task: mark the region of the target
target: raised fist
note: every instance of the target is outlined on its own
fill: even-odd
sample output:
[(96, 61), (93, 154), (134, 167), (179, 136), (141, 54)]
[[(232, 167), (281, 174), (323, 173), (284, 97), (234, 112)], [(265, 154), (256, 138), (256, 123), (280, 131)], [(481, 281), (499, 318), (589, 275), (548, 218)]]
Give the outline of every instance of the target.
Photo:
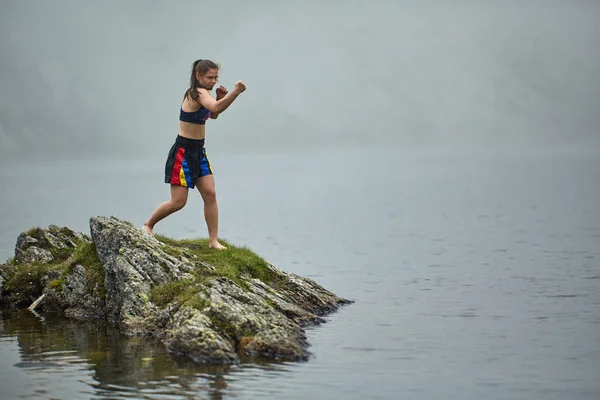
[(223, 86), (221, 86), (216, 89), (216, 94), (217, 100), (223, 98), (228, 93), (227, 89)]
[(246, 90), (246, 85), (240, 80), (235, 83), (235, 87), (240, 93)]

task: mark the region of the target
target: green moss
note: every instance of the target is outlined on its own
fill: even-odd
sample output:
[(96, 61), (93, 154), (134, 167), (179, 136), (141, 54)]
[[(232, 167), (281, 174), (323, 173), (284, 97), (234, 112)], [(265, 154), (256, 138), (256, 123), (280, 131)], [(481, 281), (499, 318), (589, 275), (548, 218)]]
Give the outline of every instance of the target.
[(168, 267), (166, 263), (167, 262), (165, 262), (161, 260), (160, 262), (160, 266), (163, 271), (164, 272), (168, 274), (170, 272)]
[(59, 249), (53, 248), (49, 248), (48, 251), (53, 255), (55, 262), (59, 262), (67, 260), (73, 254), (74, 250), (73, 248), (65, 248)]
[(232, 245), (226, 241), (221, 241), (228, 249), (224, 251), (219, 251), (209, 248), (209, 244), (208, 239), (189, 239), (177, 240), (161, 235), (155, 236), (166, 245), (161, 247), (166, 253), (178, 258), (184, 255), (189, 258), (196, 259), (200, 259), (214, 267), (216, 271), (210, 271), (200, 265), (196, 270), (196, 280), (202, 282), (213, 279), (217, 277), (225, 277), (235, 282), (243, 288), (247, 289), (248, 285), (242, 276), (247, 275), (253, 278), (256, 278), (268, 284), (273, 282), (276, 278), (268, 267), (267, 262), (255, 253), (245, 246), (241, 247)]
[(56, 269), (55, 265), (51, 264), (31, 263), (33, 264), (11, 265), (7, 266), (3, 271), (6, 281), (3, 287), (3, 295), (18, 302), (30, 302), (34, 299), (40, 296), (44, 288), (42, 285), (42, 279), (48, 272)]
[(227, 321), (219, 319), (212, 315), (209, 316), (212, 323), (213, 328), (219, 332), (219, 333), (224, 334), (228, 336), (236, 342), (236, 348), (237, 346), (237, 339), (236, 330), (234, 326)]
[(200, 296), (201, 289), (199, 285), (195, 284), (193, 280), (186, 279), (159, 285), (157, 285), (152, 288), (148, 299), (161, 308), (174, 301), (175, 301), (181, 306), (190, 306), (199, 310), (203, 309), (209, 305), (208, 301)]
[(86, 282), (89, 289), (91, 292), (94, 288), (98, 288), (100, 298), (104, 298), (106, 294), (106, 291), (104, 286), (105, 272), (101, 262), (97, 255), (95, 243), (91, 242), (82, 242), (75, 250), (72, 257), (69, 261), (68, 267), (70, 272), (77, 264), (82, 265), (86, 272)]
[(48, 284), (49, 287), (58, 291), (62, 291), (62, 289), (63, 285), (67, 282), (63, 279), (57, 279), (50, 281)]
[(275, 306), (273, 301), (269, 298), (264, 298), (265, 302), (271, 307), (274, 308)]
[(44, 235), (43, 234), (43, 230), (39, 227), (33, 227), (26, 232), (26, 234), (38, 240), (43, 240)]
[[(161, 250), (162, 250), (166, 253), (174, 257), (179, 258), (183, 256), (183, 251), (178, 247), (170, 244), (166, 246), (161, 246)], [(163, 237), (159, 235), (155, 235), (158, 237), (160, 236), (159, 240), (165, 242), (167, 241), (162, 240)]]
[(242, 350), (247, 344), (253, 340), (254, 333), (246, 327), (242, 326), (237, 326), (233, 324), (229, 321), (225, 319), (221, 319), (213, 315), (209, 315), (212, 324), (212, 328), (218, 332), (229, 337), (229, 338), (233, 340), (235, 346), (238, 350)]
[[(3, 266), (3, 275), (6, 281), (3, 287), (3, 297), (20, 306), (27, 305), (42, 294), (44, 288), (42, 284), (44, 276), (51, 272), (57, 272), (59, 277), (48, 282), (48, 287), (61, 291), (63, 286), (66, 282), (65, 277), (77, 264), (81, 264), (86, 270), (86, 279), (90, 292), (97, 286), (100, 298), (105, 297), (104, 278), (104, 270), (100, 261), (97, 256), (94, 242), (79, 241), (76, 249), (52, 249), (56, 261), (46, 264), (42, 263), (16, 264), (12, 262)], [(41, 229), (33, 228), (28, 231), (31, 236), (40, 234)]]

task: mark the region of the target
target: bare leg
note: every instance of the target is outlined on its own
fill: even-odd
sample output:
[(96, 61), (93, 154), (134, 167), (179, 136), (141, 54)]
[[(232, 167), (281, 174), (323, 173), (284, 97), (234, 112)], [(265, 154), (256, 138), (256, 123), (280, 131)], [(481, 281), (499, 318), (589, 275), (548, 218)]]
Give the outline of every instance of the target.
[(224, 250), (227, 248), (218, 242), (218, 206), (216, 198), (216, 192), (215, 188), (214, 175), (209, 175), (198, 178), (196, 185), (204, 201), (204, 214), (208, 229), (209, 237), (209, 247), (219, 250)]
[(156, 223), (173, 213), (183, 208), (187, 201), (188, 193), (188, 189), (189, 188), (177, 185), (171, 185), (171, 200), (164, 202), (157, 207), (149, 218), (144, 224), (143, 230), (149, 234), (153, 234), (153, 228)]

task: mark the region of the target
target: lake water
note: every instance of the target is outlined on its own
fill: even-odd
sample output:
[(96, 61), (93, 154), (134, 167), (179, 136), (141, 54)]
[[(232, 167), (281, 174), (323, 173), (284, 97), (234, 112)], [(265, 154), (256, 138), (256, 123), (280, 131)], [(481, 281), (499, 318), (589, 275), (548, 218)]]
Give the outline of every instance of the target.
[[(98, 323), (75, 321), (24, 312), (3, 312), (0, 317), (0, 397), (4, 399), (79, 398), (210, 399), (441, 399), (600, 399), (600, 150), (592, 148), (585, 150), (553, 149), (352, 149), (282, 154), (230, 154), (211, 147), (221, 214), (221, 236), (236, 244), (246, 245), (281, 268), (313, 279), (335, 293), (356, 302), (327, 317), (325, 324), (307, 329), (312, 357), (304, 363), (242, 364), (230, 367), (203, 367), (170, 356), (153, 340), (126, 338)], [(33, 226), (64, 225), (89, 233), (88, 220), (91, 215), (116, 215), (140, 226), (156, 205), (167, 198), (168, 186), (162, 183), (163, 154), (149, 161), (118, 160), (81, 162), (68, 160), (49, 164), (5, 167), (0, 170), (0, 259), (11, 257), (17, 235)], [(206, 236), (200, 196), (194, 191), (185, 209), (158, 224), (155, 231), (178, 238)]]

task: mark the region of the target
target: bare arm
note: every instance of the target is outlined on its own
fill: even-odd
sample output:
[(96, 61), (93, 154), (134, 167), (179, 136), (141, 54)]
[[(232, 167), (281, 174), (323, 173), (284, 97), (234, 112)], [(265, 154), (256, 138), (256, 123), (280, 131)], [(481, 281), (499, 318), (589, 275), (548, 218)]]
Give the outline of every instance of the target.
[(206, 89), (198, 89), (199, 96), (199, 100), (200, 104), (213, 113), (219, 114), (227, 109), (232, 103), (246, 88), (244, 84), (239, 80), (232, 91), (228, 93), (222, 98), (218, 100), (214, 99)]

